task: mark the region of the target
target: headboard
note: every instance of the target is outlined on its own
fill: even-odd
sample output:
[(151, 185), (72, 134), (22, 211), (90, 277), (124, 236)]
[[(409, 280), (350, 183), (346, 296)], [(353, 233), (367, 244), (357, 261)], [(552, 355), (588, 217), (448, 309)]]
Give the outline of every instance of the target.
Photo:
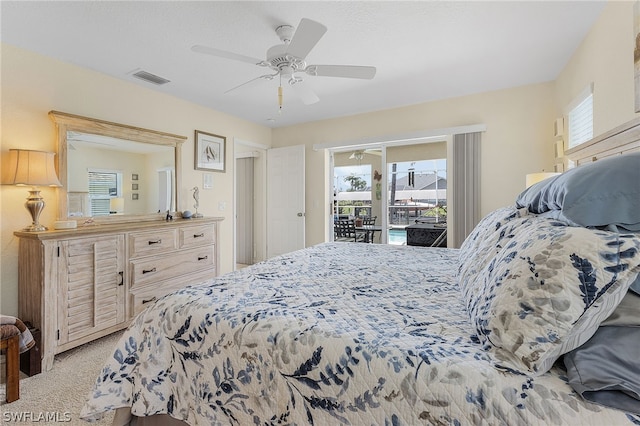
[(610, 156), (623, 154), (636, 151), (640, 151), (640, 116), (615, 128), (584, 143), (565, 151), (565, 156), (577, 166)]

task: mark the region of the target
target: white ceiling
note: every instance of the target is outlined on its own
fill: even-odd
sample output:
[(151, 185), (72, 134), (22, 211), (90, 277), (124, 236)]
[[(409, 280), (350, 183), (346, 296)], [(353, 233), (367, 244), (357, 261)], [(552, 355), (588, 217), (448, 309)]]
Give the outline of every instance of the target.
[[(43, 1), (4, 1), (0, 3), (2, 42), (10, 44), (181, 98), (267, 126), (275, 127), (408, 105), (529, 84), (554, 80), (590, 29), (607, 2), (599, 1), (297, 1), (226, 2), (218, 1)], [(277, 81), (259, 80), (226, 94), (226, 90), (266, 73), (265, 68), (192, 52), (191, 45), (203, 45), (263, 59), (268, 48), (280, 43), (274, 28), (283, 24), (297, 26), (301, 18), (309, 18), (328, 26), (328, 31), (306, 58), (308, 64), (370, 65), (378, 68), (374, 80), (305, 76), (304, 84), (318, 95), (320, 102), (305, 106), (285, 84), (283, 114), (277, 114)], [(132, 77), (131, 72), (141, 69), (172, 81), (162, 87)]]

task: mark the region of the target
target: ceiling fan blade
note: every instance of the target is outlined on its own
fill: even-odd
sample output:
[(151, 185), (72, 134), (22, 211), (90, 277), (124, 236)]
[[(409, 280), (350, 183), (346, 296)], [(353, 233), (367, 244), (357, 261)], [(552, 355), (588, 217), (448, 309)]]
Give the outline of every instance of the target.
[(319, 100), (318, 96), (309, 88), (303, 84), (299, 82), (291, 85), (291, 86), (298, 97), (302, 100), (305, 105), (310, 105), (318, 102)]
[(243, 83), (225, 91), (224, 94), (226, 94), (239, 88), (255, 81), (260, 79), (271, 80), (277, 75), (277, 73), (275, 74), (270, 74), (259, 76)]
[(250, 57), (243, 55), (214, 48), (199, 45), (195, 45), (190, 49), (194, 52), (206, 54), (227, 59), (239, 61), (249, 63), (251, 64), (264, 66), (264, 61), (260, 59)]
[(305, 59), (309, 52), (310, 52), (327, 30), (327, 27), (315, 21), (308, 19), (302, 18), (287, 48), (287, 53), (301, 59)]
[(376, 68), (369, 66), (334, 65), (310, 65), (304, 70), (307, 74), (315, 76), (341, 77), (346, 78), (371, 79), (376, 75)]

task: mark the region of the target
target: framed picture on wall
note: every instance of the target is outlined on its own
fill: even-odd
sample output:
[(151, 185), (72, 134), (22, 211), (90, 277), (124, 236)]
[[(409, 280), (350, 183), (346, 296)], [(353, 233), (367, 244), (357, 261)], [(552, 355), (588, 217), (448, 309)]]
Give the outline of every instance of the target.
[(194, 153), (195, 155), (195, 164), (194, 166), (196, 170), (212, 171), (225, 172), (225, 150), (226, 138), (222, 136), (217, 135), (196, 130), (194, 139), (195, 145)]
[(554, 147), (554, 151), (555, 159), (562, 159), (564, 156), (564, 141), (562, 140), (558, 140), (557, 142), (556, 140)]

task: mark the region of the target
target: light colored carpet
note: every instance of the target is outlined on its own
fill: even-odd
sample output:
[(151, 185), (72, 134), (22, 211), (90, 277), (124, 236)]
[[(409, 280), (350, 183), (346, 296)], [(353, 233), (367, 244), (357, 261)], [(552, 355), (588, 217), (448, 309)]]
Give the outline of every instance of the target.
[[(79, 418), (79, 413), (89, 394), (104, 362), (111, 352), (122, 332), (118, 332), (62, 353), (55, 356), (53, 368), (49, 371), (30, 377), (23, 376), (20, 382), (20, 399), (10, 404), (5, 403), (6, 398), (4, 381), (0, 388), (0, 396), (2, 403), (0, 407), (0, 424), (14, 425), (53, 424), (78, 425), (111, 425), (113, 418), (113, 413), (108, 413), (99, 422), (87, 423)], [(34, 420), (37, 418), (44, 419), (48, 417), (52, 421)], [(21, 416), (24, 421), (14, 421)]]

